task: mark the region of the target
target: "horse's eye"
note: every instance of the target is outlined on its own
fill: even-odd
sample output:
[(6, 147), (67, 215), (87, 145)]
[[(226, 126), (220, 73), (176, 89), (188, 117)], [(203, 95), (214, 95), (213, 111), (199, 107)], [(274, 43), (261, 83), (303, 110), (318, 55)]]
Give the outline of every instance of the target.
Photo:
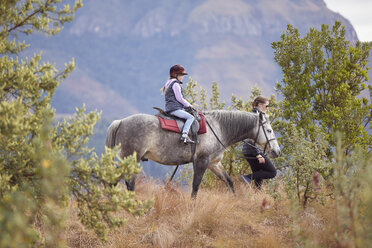
[(271, 133), (273, 131), (270, 129), (268, 129), (267, 132)]

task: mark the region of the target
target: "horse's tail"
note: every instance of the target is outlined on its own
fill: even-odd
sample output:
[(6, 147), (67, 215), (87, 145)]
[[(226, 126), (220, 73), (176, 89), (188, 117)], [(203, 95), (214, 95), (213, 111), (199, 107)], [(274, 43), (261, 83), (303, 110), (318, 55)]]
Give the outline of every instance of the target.
[(111, 123), (111, 124), (108, 128), (106, 139), (106, 147), (111, 148), (113, 148), (115, 146), (116, 136), (117, 131), (120, 126), (121, 122), (121, 120), (116, 120)]

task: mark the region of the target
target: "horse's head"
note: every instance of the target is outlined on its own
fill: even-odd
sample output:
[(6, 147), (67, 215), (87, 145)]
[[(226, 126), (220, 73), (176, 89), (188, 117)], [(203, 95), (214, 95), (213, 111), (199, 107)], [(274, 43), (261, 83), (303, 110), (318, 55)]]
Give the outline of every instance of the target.
[(257, 115), (259, 115), (258, 127), (256, 129), (255, 127), (256, 131), (255, 143), (263, 147), (265, 152), (270, 152), (271, 156), (275, 158), (279, 156), (280, 154), (280, 148), (276, 139), (275, 133), (274, 132), (271, 126), (269, 120), (269, 118), (265, 113), (261, 112)]

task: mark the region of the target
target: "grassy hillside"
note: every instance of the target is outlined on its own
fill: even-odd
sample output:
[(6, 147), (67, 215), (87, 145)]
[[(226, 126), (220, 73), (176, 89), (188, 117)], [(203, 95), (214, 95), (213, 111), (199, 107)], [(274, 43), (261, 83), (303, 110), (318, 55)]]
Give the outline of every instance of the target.
[(277, 190), (278, 195), (275, 199), (268, 194), (268, 187), (261, 191), (256, 191), (235, 177), (236, 195), (232, 195), (222, 183), (218, 188), (210, 189), (201, 189), (195, 202), (190, 197), (190, 192), (175, 185), (166, 187), (153, 181), (140, 180), (136, 190), (137, 198), (142, 199), (155, 198), (154, 207), (146, 214), (138, 218), (132, 217), (125, 213), (121, 214), (129, 219), (127, 225), (115, 231), (111, 230), (106, 244), (99, 242), (91, 232), (85, 229), (76, 219), (74, 206), (70, 210), (70, 215), (67, 233), (69, 247), (306, 247), (344, 247), (342, 243), (337, 243), (334, 234), (337, 227), (335, 209), (335, 201), (329, 198), (321, 204), (317, 203), (310, 204), (306, 209), (297, 209), (286, 197), (281, 185)]

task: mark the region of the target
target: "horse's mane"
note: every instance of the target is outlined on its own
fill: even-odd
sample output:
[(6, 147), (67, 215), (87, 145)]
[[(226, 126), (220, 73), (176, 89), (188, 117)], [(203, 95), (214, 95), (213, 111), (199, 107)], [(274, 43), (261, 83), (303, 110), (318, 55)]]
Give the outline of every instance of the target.
[(205, 115), (209, 115), (218, 122), (219, 122), (221, 126), (224, 130), (226, 137), (236, 137), (241, 134), (241, 130), (249, 130), (253, 129), (256, 123), (257, 119), (257, 115), (253, 113), (242, 111), (215, 110), (211, 111), (204, 112)]

